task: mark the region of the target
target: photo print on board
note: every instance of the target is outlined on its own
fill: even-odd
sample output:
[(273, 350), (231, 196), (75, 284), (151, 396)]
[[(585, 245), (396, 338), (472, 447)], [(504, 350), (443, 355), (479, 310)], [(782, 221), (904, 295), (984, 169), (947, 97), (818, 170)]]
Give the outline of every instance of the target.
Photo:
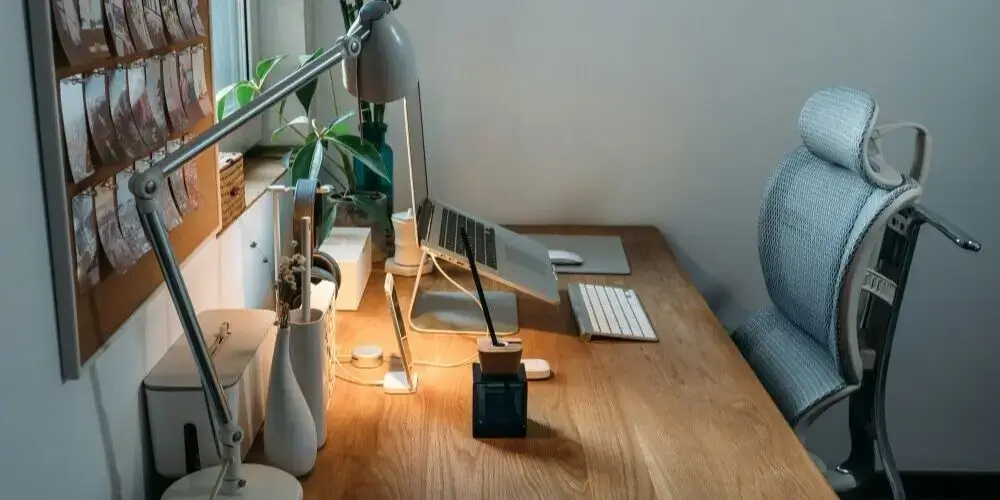
[(108, 98), (106, 76), (102, 70), (89, 75), (84, 85), (84, 89), (87, 111), (87, 118), (91, 139), (103, 165), (117, 165), (126, 162), (126, 156), (118, 143), (118, 132), (113, 123)]
[(92, 191), (87, 191), (73, 197), (72, 203), (75, 251), (76, 255), (76, 276), (77, 284), (81, 292), (87, 292), (100, 281), (100, 274), (98, 256), (98, 244), (94, 200), (94, 195)]
[[(192, 209), (190, 206), (186, 187), (184, 184), (183, 169), (180, 169), (167, 176), (169, 185), (176, 205), (181, 215), (187, 215)], [(166, 153), (172, 153), (179, 149), (182, 144), (181, 140), (172, 140), (167, 143)]]
[(134, 197), (129, 188), (129, 182), (135, 171), (134, 166), (130, 166), (115, 175), (117, 207), (119, 225), (124, 239), (129, 245), (133, 254), (137, 259), (153, 248), (146, 237), (142, 227)]
[(194, 79), (194, 75), (192, 57), (190, 50), (185, 50), (177, 53), (181, 97), (187, 119), (191, 123), (201, 120), (204, 116), (201, 111), (201, 107), (198, 101), (198, 96)]
[(191, 39), (196, 37), (197, 33), (193, 23), (191, 7), (188, 0), (176, 0), (177, 11), (181, 26), (186, 38)]
[(86, 109), (84, 95), (84, 84), (81, 76), (77, 75), (60, 80), (60, 97), (64, 143), (71, 176), (74, 182), (80, 182), (94, 173), (94, 169), (89, 157)]
[(114, 178), (109, 178), (97, 186), (95, 197), (97, 228), (101, 246), (108, 261), (117, 273), (122, 274), (136, 264), (138, 256), (133, 253), (132, 248), (125, 239), (119, 225), (115, 195), (115, 187), (113, 183)]
[(194, 81), (200, 107), (203, 116), (212, 116), (213, 111), (212, 106), (212, 98), (209, 92), (205, 64), (205, 53), (206, 47), (203, 45), (199, 45), (192, 50), (192, 63), (194, 71)]
[(136, 50), (129, 32), (123, 0), (105, 0), (105, 8), (109, 31), (111, 35), (114, 54), (119, 57), (133, 54)]
[[(198, 178), (197, 165), (193, 160), (182, 167), (184, 182), (188, 196), (189, 205), (192, 211), (196, 210), (201, 206), (202, 198)], [(183, 139), (183, 143), (187, 143), (192, 139), (192, 135), (185, 135)]]
[(126, 161), (132, 161), (141, 157), (147, 149), (143, 140), (133, 120), (131, 109), (127, 93), (127, 69), (119, 67), (111, 70), (108, 86), (109, 99), (111, 106), (112, 120), (118, 132), (121, 146), (126, 155)]
[(127, 68), (127, 88), (132, 116), (147, 150), (162, 146), (166, 140), (166, 130), (157, 129), (147, 94), (147, 86), (145, 80), (145, 66), (143, 61), (138, 61)]
[(83, 46), (91, 59), (104, 59), (110, 57), (110, 53), (106, 36), (105, 31), (102, 0), (79, 0), (79, 6), (81, 22), (81, 35)]
[(128, 24), (137, 50), (142, 51), (147, 51), (152, 50), (156, 47), (152, 39), (146, 23), (144, 6), (142, 0), (114, 0), (117, 1), (124, 1), (125, 9), (128, 15)]
[(160, 5), (160, 0), (142, 0), (147, 28), (150, 34), (150, 37), (155, 47), (163, 47), (168, 44), (162, 15)]
[(182, 100), (177, 63), (176, 53), (169, 53), (164, 55), (162, 62), (163, 83), (167, 107), (167, 113), (170, 121), (171, 129), (174, 133), (179, 133), (184, 131), (187, 127), (188, 123)]
[(90, 61), (90, 56), (84, 45), (82, 34), (82, 27), (80, 13), (77, 7), (76, 0), (51, 0), (54, 27), (67, 61), (71, 65), (78, 65)]
[[(172, 230), (177, 227), (182, 223), (182, 218), (170, 193), (168, 183), (160, 186), (157, 194), (159, 211), (165, 226), (168, 231)], [(148, 158), (143, 158), (136, 161), (136, 168), (137, 172), (142, 172), (148, 169), (152, 164), (156, 162), (155, 158), (162, 159), (166, 153), (162, 150), (154, 153), (153, 161)]]
[(169, 131), (165, 108), (166, 104), (162, 77), (161, 64), (161, 59), (157, 58), (152, 58), (144, 61), (145, 67), (145, 75), (146, 91), (153, 121), (155, 127), (162, 132), (162, 140), (157, 143), (162, 145), (169, 135)]
[(192, 20), (196, 32), (198, 36), (206, 36), (207, 33), (201, 16), (200, 0), (190, 0), (191, 8)]
[(182, 27), (180, 21), (176, 5), (174, 0), (160, 0), (161, 13), (166, 29), (169, 41), (173, 43), (181, 42), (185, 40), (185, 35)]

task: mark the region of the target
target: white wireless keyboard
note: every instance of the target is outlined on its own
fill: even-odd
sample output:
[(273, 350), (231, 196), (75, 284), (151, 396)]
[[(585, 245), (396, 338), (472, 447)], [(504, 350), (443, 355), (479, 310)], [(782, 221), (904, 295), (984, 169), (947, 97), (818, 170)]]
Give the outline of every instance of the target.
[(645, 311), (634, 290), (591, 284), (571, 283), (567, 286), (571, 306), (582, 336), (587, 342), (594, 336), (632, 340), (657, 342), (658, 338)]

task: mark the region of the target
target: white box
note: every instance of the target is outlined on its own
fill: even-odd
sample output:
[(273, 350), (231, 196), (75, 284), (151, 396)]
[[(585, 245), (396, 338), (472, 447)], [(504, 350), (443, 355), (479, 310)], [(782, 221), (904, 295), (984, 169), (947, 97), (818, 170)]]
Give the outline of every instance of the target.
[(372, 267), (371, 228), (334, 227), (318, 249), (327, 254), (337, 262), (341, 272), (341, 284), (336, 301), (336, 309), (355, 311), (359, 308)]
[[(193, 470), (220, 464), (209, 419), (205, 396), (186, 337), (182, 335), (144, 379), (144, 387), (154, 465), (157, 472), (167, 478), (180, 478)], [(242, 456), (246, 456), (265, 417), (266, 392), (271, 362), (272, 351), (261, 345), (273, 346), (276, 329), (274, 324), (275, 312), (266, 310), (233, 309), (204, 311), (197, 316), (212, 357), (213, 363), (233, 415), (243, 429)], [(215, 347), (222, 323), (229, 323), (230, 335)]]

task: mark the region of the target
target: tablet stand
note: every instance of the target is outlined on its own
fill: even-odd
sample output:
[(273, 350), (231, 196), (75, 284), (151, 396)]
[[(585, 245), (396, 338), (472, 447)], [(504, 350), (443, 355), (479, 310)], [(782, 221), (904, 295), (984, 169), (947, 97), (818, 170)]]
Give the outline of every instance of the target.
[[(420, 285), (423, 274), (423, 268), (433, 257), (424, 251), (426, 258), (421, 259), (413, 289), (408, 316), (409, 325), (414, 330), (423, 333), (458, 334), (487, 335), (488, 331), (478, 300), (465, 291), (421, 290)], [(485, 293), (496, 334), (500, 336), (511, 335), (519, 330), (516, 297), (514, 293), (503, 291), (489, 291)]]

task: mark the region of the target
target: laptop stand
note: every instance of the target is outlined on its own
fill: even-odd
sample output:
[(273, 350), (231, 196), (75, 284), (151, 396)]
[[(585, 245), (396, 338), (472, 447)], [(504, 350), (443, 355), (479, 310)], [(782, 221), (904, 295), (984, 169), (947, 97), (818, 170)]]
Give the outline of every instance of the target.
[[(460, 290), (420, 290), (424, 265), (430, 265), (431, 256), (424, 251), (425, 257), (421, 259), (412, 292), (408, 316), (409, 325), (413, 330), (423, 333), (488, 335), (487, 325), (477, 299), (470, 293)], [(496, 334), (501, 336), (514, 334), (519, 330), (516, 297), (514, 293), (505, 291), (487, 291), (485, 293)]]

